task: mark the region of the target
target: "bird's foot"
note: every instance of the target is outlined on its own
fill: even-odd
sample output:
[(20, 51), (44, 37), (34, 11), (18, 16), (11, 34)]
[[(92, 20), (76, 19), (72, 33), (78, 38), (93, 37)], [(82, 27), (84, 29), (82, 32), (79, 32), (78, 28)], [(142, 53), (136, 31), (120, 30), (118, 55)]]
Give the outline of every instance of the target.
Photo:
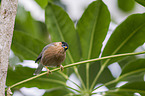
[(45, 67), (47, 70), (47, 76), (48, 76), (50, 72), (52, 75), (52, 73), (47, 67), (46, 65)]
[(60, 66), (60, 70), (63, 71), (64, 69), (64, 68), (61, 64)]

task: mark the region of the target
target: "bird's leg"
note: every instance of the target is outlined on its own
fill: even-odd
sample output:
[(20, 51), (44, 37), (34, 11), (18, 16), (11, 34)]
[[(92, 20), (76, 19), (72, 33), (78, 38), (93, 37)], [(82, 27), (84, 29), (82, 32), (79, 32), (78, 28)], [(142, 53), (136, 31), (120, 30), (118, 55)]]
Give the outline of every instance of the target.
[(52, 73), (47, 67), (46, 65), (45, 68), (46, 68), (48, 73), (47, 74), (48, 76), (50, 72), (52, 75)]
[(60, 66), (60, 70), (63, 71), (64, 69), (64, 68), (61, 64)]

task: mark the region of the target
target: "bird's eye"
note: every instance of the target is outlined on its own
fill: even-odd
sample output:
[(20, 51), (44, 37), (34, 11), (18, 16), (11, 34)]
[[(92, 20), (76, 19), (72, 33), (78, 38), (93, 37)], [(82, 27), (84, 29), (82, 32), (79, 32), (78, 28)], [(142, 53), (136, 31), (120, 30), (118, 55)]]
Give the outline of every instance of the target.
[(65, 46), (65, 44), (62, 44), (62, 46)]

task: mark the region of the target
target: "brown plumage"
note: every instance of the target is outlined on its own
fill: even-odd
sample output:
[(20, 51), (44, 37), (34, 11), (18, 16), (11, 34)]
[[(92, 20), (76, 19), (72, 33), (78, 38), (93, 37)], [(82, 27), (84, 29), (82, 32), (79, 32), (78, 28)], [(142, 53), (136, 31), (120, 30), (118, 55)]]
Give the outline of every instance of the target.
[[(44, 47), (42, 51), (38, 57), (35, 62), (39, 61), (40, 59), (40, 63), (34, 74), (36, 75), (40, 73), (44, 65), (45, 66), (49, 66), (47, 67), (53, 66), (60, 66), (62, 70), (63, 68), (64, 67), (60, 64), (65, 60), (66, 55), (66, 51), (68, 48), (68, 44), (65, 42), (54, 42), (56, 43), (52, 43)], [(50, 72), (48, 68), (47, 69), (47, 71)]]
[(66, 51), (64, 49), (61, 45), (61, 44), (58, 46), (52, 46), (45, 50), (43, 56), (42, 54), (42, 58), (41, 61), (43, 65), (48, 66), (57, 66), (61, 64), (64, 60), (66, 55)]

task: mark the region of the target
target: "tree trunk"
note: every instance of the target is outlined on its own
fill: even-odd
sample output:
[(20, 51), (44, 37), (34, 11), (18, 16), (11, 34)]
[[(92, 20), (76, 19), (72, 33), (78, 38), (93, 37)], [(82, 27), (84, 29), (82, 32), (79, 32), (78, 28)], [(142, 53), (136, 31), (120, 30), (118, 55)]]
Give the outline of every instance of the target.
[(7, 73), (8, 63), (9, 56), (11, 43), (12, 41), (13, 32), (15, 20), (15, 18), (17, 10), (17, 0), (2, 0), (1, 3), (1, 9), (0, 24), (0, 96), (4, 96), (5, 94), (5, 85)]

